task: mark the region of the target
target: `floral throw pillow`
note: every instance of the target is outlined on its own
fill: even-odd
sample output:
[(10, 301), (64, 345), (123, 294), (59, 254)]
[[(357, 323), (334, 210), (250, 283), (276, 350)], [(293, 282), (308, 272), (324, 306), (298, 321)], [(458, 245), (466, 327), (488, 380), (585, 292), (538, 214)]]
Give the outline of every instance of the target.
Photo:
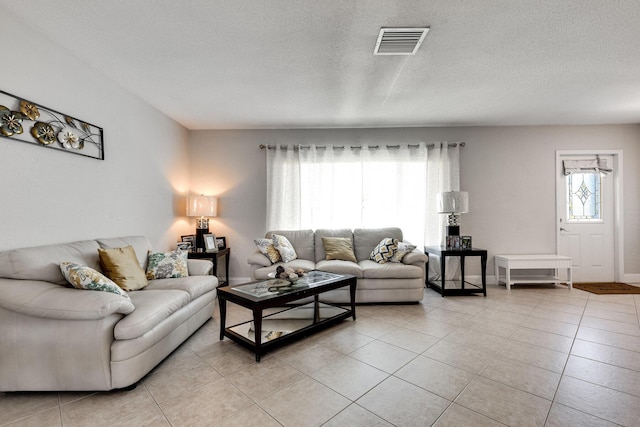
[(128, 299), (130, 299), (129, 295), (115, 283), (99, 272), (89, 267), (70, 262), (61, 262), (60, 269), (67, 282), (77, 289), (93, 290), (107, 292), (116, 294)]
[(188, 255), (187, 251), (178, 250), (171, 252), (155, 252), (149, 251), (146, 274), (147, 279), (151, 280), (158, 279), (188, 277), (188, 272), (187, 261)]
[(377, 262), (381, 264), (385, 263), (391, 260), (398, 247), (398, 240), (391, 238), (385, 238), (374, 248), (370, 255), (370, 259)]
[(273, 244), (277, 250), (280, 254), (283, 262), (289, 262), (297, 259), (297, 255), (293, 246), (290, 242), (286, 237), (281, 235), (273, 234), (272, 238)]
[(390, 260), (392, 262), (400, 263), (406, 254), (411, 252), (416, 249), (416, 246), (411, 244), (408, 242), (399, 242), (396, 250), (394, 254)]
[(273, 244), (273, 239), (254, 239), (254, 242), (262, 254), (264, 254), (270, 260), (272, 264), (278, 262), (283, 261), (280, 254)]

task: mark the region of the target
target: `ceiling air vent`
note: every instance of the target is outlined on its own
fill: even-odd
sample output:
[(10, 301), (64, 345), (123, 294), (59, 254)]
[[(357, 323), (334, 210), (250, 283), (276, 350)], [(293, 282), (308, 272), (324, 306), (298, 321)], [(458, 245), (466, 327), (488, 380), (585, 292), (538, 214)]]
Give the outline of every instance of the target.
[(374, 55), (414, 55), (424, 39), (429, 30), (428, 26), (423, 28), (381, 28), (378, 37), (374, 51)]

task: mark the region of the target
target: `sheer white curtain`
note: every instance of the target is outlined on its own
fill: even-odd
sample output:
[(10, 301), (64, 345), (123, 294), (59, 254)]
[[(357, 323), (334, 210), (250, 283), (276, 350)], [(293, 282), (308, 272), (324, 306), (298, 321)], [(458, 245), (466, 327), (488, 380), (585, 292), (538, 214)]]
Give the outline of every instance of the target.
[(449, 147), (448, 143), (436, 144), (431, 148), (422, 143), (413, 145), (391, 146), (382, 145), (353, 148), (349, 146), (284, 146), (267, 150), (267, 230), (288, 229), (349, 228), (399, 226), (403, 231), (405, 239), (420, 247), (424, 244), (439, 245), (444, 242), (444, 216), (436, 213), (436, 193), (459, 189), (459, 147)]

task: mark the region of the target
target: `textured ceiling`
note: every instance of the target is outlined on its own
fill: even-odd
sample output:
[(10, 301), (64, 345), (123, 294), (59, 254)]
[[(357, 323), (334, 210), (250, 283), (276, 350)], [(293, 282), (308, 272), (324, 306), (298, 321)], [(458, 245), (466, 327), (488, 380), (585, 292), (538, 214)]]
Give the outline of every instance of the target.
[[(640, 123), (640, 2), (636, 0), (435, 0), (425, 1), (391, 0), (233, 0), (32, 0), (26, 1), (0, 0), (0, 13), (10, 13), (65, 48), (189, 129), (366, 127)], [(415, 56), (373, 56), (373, 50), (380, 27), (430, 26), (429, 33)]]

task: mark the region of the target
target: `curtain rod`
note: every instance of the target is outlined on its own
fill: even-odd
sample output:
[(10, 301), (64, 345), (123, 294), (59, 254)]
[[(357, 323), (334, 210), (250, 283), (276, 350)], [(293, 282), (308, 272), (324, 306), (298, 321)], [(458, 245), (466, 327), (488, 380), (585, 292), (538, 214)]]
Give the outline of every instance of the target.
[[(334, 148), (341, 149), (349, 148), (354, 149), (362, 149), (364, 146), (334, 146)], [(463, 147), (467, 144), (464, 141), (459, 143), (449, 143), (447, 147)], [(260, 144), (259, 147), (261, 149), (276, 149), (279, 145), (268, 145)], [(294, 146), (294, 151), (300, 148), (305, 149), (309, 149), (311, 145), (302, 145), (298, 146)], [(386, 145), (386, 148), (400, 148), (402, 145)], [(425, 146), (428, 149), (432, 149), (436, 147), (436, 144), (429, 144)], [(368, 148), (373, 149), (377, 149), (381, 147), (378, 145), (369, 145)], [(419, 147), (419, 144), (408, 144), (407, 147)], [(320, 145), (315, 148), (325, 149), (328, 147), (325, 145)], [(285, 145), (279, 147), (289, 147)], [(442, 144), (439, 145), (442, 147)]]

